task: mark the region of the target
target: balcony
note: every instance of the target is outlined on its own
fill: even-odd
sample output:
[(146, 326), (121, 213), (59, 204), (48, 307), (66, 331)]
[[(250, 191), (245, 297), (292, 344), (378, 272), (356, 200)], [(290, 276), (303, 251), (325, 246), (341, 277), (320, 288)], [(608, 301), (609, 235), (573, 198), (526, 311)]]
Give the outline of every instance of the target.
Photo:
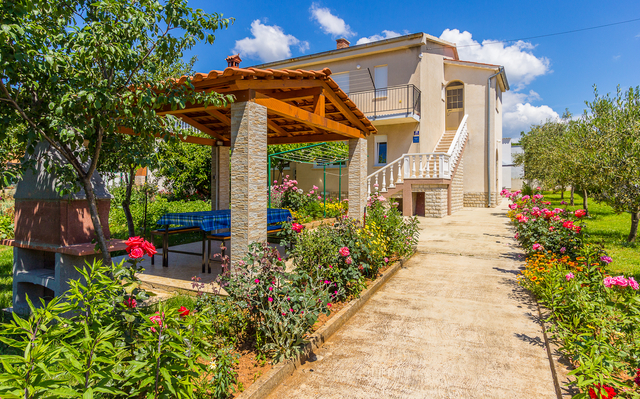
[(349, 93), (350, 98), (374, 125), (383, 125), (412, 122), (416, 122), (420, 120), (420, 110), (421, 92), (415, 85), (410, 84)]

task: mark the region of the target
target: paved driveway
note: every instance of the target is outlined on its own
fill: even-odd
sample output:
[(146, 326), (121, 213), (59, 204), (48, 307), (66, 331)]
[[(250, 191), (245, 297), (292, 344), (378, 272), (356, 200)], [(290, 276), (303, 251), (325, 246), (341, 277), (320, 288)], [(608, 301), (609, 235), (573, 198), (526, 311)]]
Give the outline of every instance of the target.
[(556, 398), (552, 377), (541, 328), (537, 321), (537, 310), (524, 291), (516, 285), (516, 276), (522, 264), (522, 253), (514, 247), (506, 216), (506, 203), (496, 209), (467, 208), (444, 219), (421, 219), (421, 232), (418, 253), (339, 331), (317, 352), (315, 359), (304, 364), (269, 397), (273, 398), (492, 398)]

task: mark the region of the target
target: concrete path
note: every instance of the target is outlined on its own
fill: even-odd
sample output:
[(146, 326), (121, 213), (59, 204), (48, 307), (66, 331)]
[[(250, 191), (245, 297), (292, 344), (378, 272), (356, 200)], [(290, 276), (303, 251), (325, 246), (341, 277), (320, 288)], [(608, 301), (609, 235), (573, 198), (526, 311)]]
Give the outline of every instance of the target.
[(556, 398), (552, 376), (541, 327), (537, 320), (537, 309), (528, 296), (515, 282), (524, 258), (516, 247), (506, 219), (506, 203), (496, 209), (467, 208), (444, 219), (421, 219), (421, 231), (418, 253), (338, 332), (317, 352), (314, 360), (303, 365), (271, 395), (271, 399), (296, 398)]

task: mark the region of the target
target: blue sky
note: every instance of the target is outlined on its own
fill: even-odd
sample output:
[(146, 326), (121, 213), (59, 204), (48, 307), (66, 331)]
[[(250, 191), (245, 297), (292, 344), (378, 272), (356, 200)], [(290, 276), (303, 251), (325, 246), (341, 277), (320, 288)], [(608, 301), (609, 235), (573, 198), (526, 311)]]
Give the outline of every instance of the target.
[(334, 49), (336, 38), (346, 36), (352, 44), (402, 34), (423, 32), (468, 46), (458, 48), (461, 59), (505, 65), (512, 90), (504, 96), (504, 136), (517, 137), (533, 123), (556, 117), (568, 108), (573, 114), (581, 114), (585, 107), (584, 101), (593, 99), (593, 84), (597, 85), (600, 93), (615, 92), (617, 84), (624, 88), (640, 85), (640, 21), (575, 33), (500, 44), (487, 44), (491, 41), (510, 40), (567, 31), (640, 18), (640, 1), (528, 1), (469, 2), (459, 1), (437, 2), (412, 1), (394, 2), (374, 0), (366, 2), (325, 1), (269, 2), (247, 1), (214, 2), (201, 0), (190, 0), (190, 6), (236, 18), (235, 23), (225, 30), (217, 31), (214, 45), (198, 44), (187, 56), (198, 55), (195, 70), (203, 72), (226, 67), (225, 56), (240, 51), (245, 66)]

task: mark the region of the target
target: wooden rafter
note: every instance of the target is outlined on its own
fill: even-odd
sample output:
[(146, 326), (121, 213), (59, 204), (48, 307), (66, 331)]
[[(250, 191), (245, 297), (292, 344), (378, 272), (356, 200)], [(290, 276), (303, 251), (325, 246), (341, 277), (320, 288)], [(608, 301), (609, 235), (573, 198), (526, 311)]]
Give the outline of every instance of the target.
[(208, 113), (208, 114), (212, 116), (225, 125), (230, 126), (231, 122), (230, 118), (223, 114), (219, 111), (217, 109), (209, 108), (204, 111)]
[(344, 141), (348, 139), (344, 136), (339, 134), (315, 134), (311, 135), (307, 134), (302, 134), (300, 135), (295, 135), (291, 137), (269, 137), (267, 140), (268, 144), (278, 144), (301, 143), (306, 143), (332, 141)]
[[(212, 146), (216, 146), (216, 141), (212, 139), (193, 136), (187, 135), (186, 136), (180, 135), (174, 135), (179, 139), (184, 142), (195, 144)], [(135, 136), (139, 135), (132, 130), (132, 129), (124, 127), (119, 127), (118, 129), (120, 133)], [(155, 134), (154, 137), (159, 138), (164, 137), (159, 134)]]
[(268, 98), (255, 98), (255, 102), (266, 107), (272, 112), (303, 123), (310, 127), (324, 130), (344, 136), (348, 138), (365, 138), (364, 133), (359, 130), (296, 107), (279, 100)]
[(204, 125), (190, 118), (183, 114), (179, 114), (178, 117), (188, 124), (201, 131), (211, 136), (224, 141), (230, 141), (229, 138), (226, 138)]
[(364, 125), (358, 118), (353, 115), (351, 111), (337, 95), (334, 91), (326, 85), (324, 93), (335, 107), (355, 126), (365, 132), (369, 131)]

